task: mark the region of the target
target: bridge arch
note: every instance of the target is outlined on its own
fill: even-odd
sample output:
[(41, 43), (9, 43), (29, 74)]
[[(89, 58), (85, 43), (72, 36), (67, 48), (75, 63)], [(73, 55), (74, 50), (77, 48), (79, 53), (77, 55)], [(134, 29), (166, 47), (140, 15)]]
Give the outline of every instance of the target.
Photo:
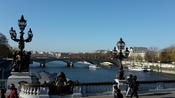
[[(40, 59), (42, 60), (33, 60), (33, 62), (38, 62), (40, 67), (45, 68), (46, 67), (48, 63), (58, 62), (62, 62), (63, 64), (63, 65), (68, 66), (69, 62), (64, 60), (57, 59), (49, 60), (44, 60)], [(58, 65), (54, 65), (57, 66), (58, 66)], [(65, 63), (66, 64), (64, 64), (64, 63)], [(60, 66), (61, 65), (59, 65), (59, 66)]]
[(52, 67), (67, 67), (67, 62), (60, 60), (55, 60), (53, 61), (48, 62), (47, 61), (46, 66), (48, 65)]
[(104, 66), (110, 66), (113, 67), (111, 66), (118, 67), (119, 67), (119, 63), (115, 61), (103, 61), (99, 63)]
[(40, 63), (35, 61), (33, 61), (31, 65), (30, 63), (30, 67), (35, 67), (40, 65)]
[[(74, 61), (73, 64), (74, 66), (72, 67), (89, 67), (90, 64), (94, 64), (95, 63), (85, 60), (76, 60), (78, 61)], [(80, 65), (81, 64), (83, 65)]]

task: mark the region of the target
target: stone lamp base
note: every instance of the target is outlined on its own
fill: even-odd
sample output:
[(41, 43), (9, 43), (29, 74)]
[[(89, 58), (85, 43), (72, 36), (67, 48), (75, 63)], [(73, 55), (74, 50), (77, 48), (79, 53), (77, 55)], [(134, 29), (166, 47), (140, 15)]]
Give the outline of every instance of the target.
[(18, 90), (20, 89), (18, 89), (19, 87), (19, 83), (21, 82), (32, 83), (32, 78), (29, 72), (11, 72), (11, 74), (8, 78), (7, 82), (7, 86), (8, 86), (13, 83)]

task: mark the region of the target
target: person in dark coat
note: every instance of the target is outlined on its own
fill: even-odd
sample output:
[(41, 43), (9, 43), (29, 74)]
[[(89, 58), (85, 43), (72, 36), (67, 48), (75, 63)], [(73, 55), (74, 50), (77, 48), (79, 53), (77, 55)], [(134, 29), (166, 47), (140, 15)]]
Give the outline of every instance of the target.
[(127, 84), (128, 86), (126, 92), (126, 96), (128, 96), (128, 95), (131, 91), (131, 86), (133, 79), (133, 75), (131, 73), (127, 79)]
[(123, 98), (123, 96), (120, 90), (117, 85), (114, 85), (114, 98)]
[(137, 94), (139, 84), (138, 84), (137, 80), (137, 76), (134, 76), (133, 79), (131, 86), (132, 92), (130, 98), (132, 98), (133, 94), (136, 98), (138, 98), (138, 92)]
[(0, 91), (0, 98), (5, 98), (5, 91), (6, 90), (2, 89)]
[(10, 92), (8, 96), (6, 97), (9, 98), (19, 98), (17, 91), (17, 89), (16, 89), (14, 84), (11, 84), (9, 88), (10, 90)]

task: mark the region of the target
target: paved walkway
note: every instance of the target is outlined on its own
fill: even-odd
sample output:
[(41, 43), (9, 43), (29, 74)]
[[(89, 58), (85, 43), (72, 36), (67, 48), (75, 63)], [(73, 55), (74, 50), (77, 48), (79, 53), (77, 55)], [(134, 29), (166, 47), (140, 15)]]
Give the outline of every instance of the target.
[[(170, 91), (172, 92), (168, 92), (156, 93), (149, 93), (141, 94), (140, 93), (139, 98), (175, 98), (175, 91)], [(101, 96), (94, 96), (82, 97), (85, 98), (115, 98), (111, 95), (105, 95)], [(131, 98), (129, 97), (125, 97), (124, 95), (124, 98)], [(133, 98), (135, 98), (134, 96)]]

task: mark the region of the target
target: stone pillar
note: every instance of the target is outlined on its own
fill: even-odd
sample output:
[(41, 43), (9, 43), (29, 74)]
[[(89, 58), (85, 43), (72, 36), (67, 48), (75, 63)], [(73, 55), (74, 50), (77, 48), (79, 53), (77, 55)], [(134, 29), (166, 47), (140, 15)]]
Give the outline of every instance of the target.
[(70, 67), (74, 67), (74, 66), (73, 62), (70, 62)]
[(43, 68), (45, 68), (45, 63), (41, 62), (43, 63), (40, 63), (40, 67)]
[(74, 66), (73, 62), (67, 62), (67, 67), (74, 67)]
[(23, 81), (28, 83), (32, 83), (32, 78), (29, 72), (11, 72), (11, 74), (8, 78), (7, 82), (7, 86), (11, 84), (14, 84), (17, 89), (19, 90), (19, 87), (18, 89), (19, 85), (19, 82)]

